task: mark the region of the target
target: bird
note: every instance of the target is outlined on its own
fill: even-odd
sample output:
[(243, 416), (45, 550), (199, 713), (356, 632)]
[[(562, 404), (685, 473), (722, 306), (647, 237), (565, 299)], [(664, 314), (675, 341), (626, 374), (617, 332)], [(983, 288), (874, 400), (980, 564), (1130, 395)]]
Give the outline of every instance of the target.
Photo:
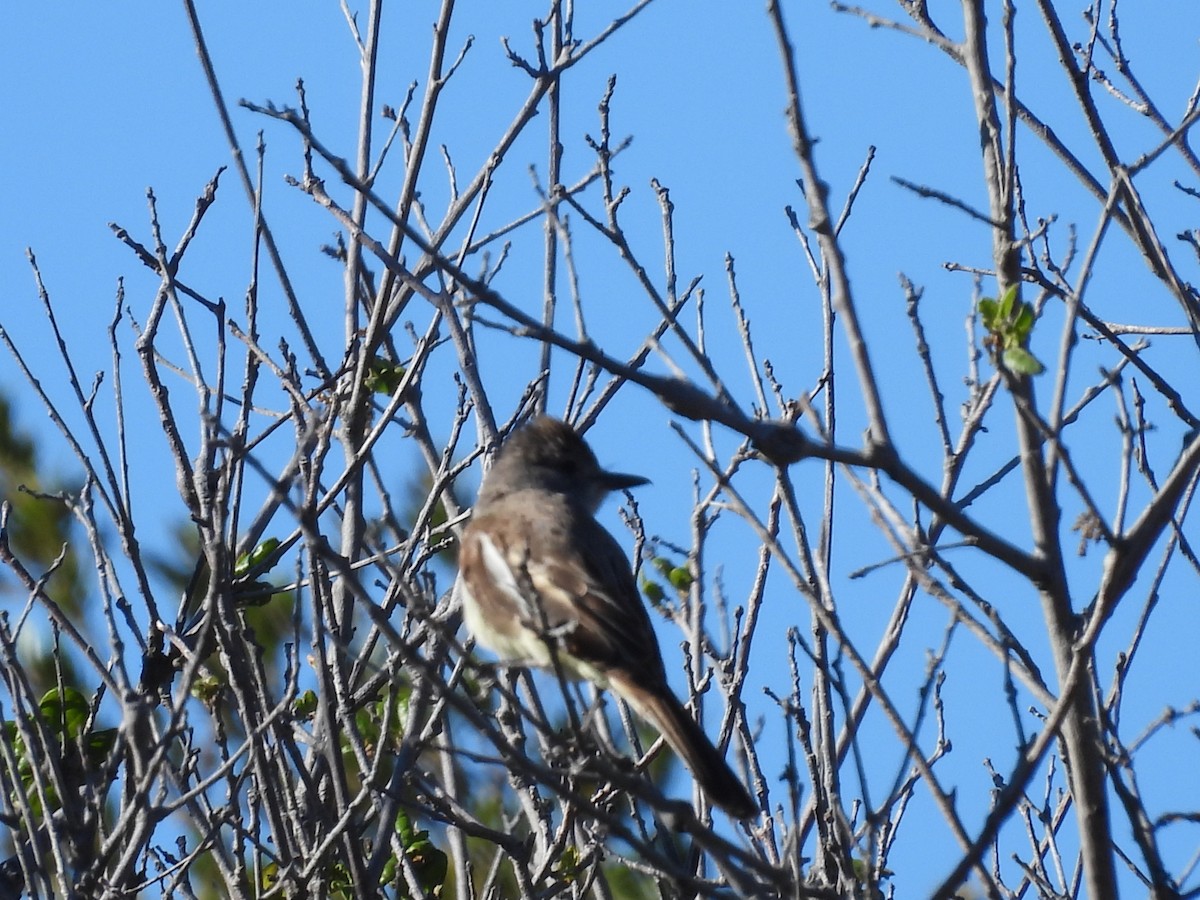
[(649, 483), (647, 478), (603, 470), (591, 448), (570, 424), (549, 416), (539, 416), (510, 433), (482, 482), (470, 522), (463, 531), (460, 550), (458, 590), (462, 600), (464, 622), (477, 643), (493, 651), (505, 664), (556, 669), (569, 678), (587, 680), (616, 694), (659, 731), (690, 771), (708, 800), (739, 821), (753, 817), (759, 809), (744, 786), (670, 688), (663, 659), (648, 612), (639, 595), (630, 562), (618, 542), (594, 517), (608, 493)]

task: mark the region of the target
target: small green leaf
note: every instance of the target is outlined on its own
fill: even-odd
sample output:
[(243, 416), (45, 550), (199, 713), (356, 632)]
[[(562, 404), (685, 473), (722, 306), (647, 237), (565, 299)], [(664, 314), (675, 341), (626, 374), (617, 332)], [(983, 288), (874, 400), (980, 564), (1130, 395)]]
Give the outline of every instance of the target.
[(851, 862), (855, 878), (860, 883), (865, 883), (869, 877), (870, 871), (869, 863), (857, 857), (852, 857)]
[(316, 713), (318, 706), (318, 698), (314, 691), (310, 690), (305, 691), (296, 698), (293, 704), (293, 713), (297, 719), (304, 721), (311, 720)]
[(390, 886), (394, 883), (398, 883), (397, 879), (400, 874), (398, 862), (397, 858), (395, 854), (391, 854), (385, 863), (380, 875), (379, 883), (381, 887), (386, 887)]
[(1017, 285), (1010, 285), (998, 301), (998, 310), (999, 318), (1003, 323), (1012, 320), (1012, 314), (1017, 295)]
[(397, 810), (394, 826), (395, 830), (402, 844), (406, 845), (411, 843), (418, 837), (418, 831), (414, 827), (407, 813), (403, 810)]
[(261, 542), (252, 550), (239, 556), (235, 564), (234, 571), (235, 577), (242, 577), (265, 561), (276, 551), (280, 544), (279, 539), (271, 537)]
[(1012, 329), (1020, 343), (1024, 343), (1028, 337), (1032, 329), (1034, 321), (1034, 315), (1032, 307), (1029, 304), (1022, 302), (1016, 316)]
[(562, 849), (557, 861), (553, 867), (555, 874), (567, 884), (577, 883), (582, 872), (582, 866), (583, 856), (577, 846), (569, 845)]
[(364, 383), (372, 392), (390, 396), (401, 383), (406, 371), (404, 366), (376, 356), (370, 362), (365, 376)]
[[(431, 841), (427, 830), (415, 828), (406, 814), (402, 811), (397, 814), (395, 830), (407, 856), (427, 896), (440, 897), (448, 872), (448, 856)], [(397, 880), (398, 873), (393, 860), (389, 860), (390, 868), (386, 864), (380, 884), (385, 885), (395, 880), (401, 889), (398, 897), (408, 898), (412, 896), (407, 890), (405, 885)]]
[(657, 607), (661, 605), (665, 598), (665, 593), (660, 585), (656, 582), (649, 579), (643, 575), (641, 579), (641, 591), (653, 606)]
[(650, 560), (655, 569), (663, 575), (668, 576), (674, 565), (670, 559), (662, 556), (655, 556)]
[(448, 871), (448, 856), (427, 839), (417, 841), (405, 848), (419, 879), (422, 888), (427, 892), (427, 896), (439, 897), (441, 894)]
[(1044, 365), (1027, 350), (1021, 347), (1010, 347), (1004, 351), (1003, 356), (1004, 365), (1012, 372), (1024, 375), (1037, 375), (1042, 373), (1045, 369)]
[(349, 871), (345, 864), (334, 860), (327, 868), (326, 872), (330, 894), (337, 897), (351, 897), (356, 895), (353, 891), (354, 883)]
[(998, 306), (996, 301), (988, 296), (980, 300), (978, 306), (981, 318), (985, 328), (989, 331), (995, 331), (997, 328), (997, 318)]
[(691, 574), (686, 567), (679, 566), (673, 568), (667, 573), (667, 577), (670, 582), (678, 591), (685, 592), (689, 590), (694, 580)]
[(199, 676), (193, 683), (191, 691), (194, 696), (207, 706), (211, 707), (216, 703), (224, 688), (223, 682), (214, 675)]
[(1025, 348), (1036, 322), (1032, 306), (1017, 299), (1018, 285), (1010, 285), (998, 301), (987, 298), (979, 299), (978, 308), (981, 319), (988, 332), (984, 344), (994, 360), (997, 354), (1001, 355), (1001, 364), (1014, 374), (1027, 375), (1037, 375), (1044, 371), (1044, 365)]
[(73, 741), (80, 735), (90, 714), (90, 706), (85, 696), (75, 688), (65, 687), (61, 695), (57, 688), (48, 691), (40, 702), (40, 710), (48, 725), (55, 733), (61, 742), (65, 743)]

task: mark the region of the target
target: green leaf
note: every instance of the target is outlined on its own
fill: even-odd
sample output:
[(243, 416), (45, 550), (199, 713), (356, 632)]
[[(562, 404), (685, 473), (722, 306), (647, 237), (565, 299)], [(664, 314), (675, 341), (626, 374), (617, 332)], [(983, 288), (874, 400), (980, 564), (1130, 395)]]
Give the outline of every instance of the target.
[(667, 577), (670, 582), (678, 591), (685, 592), (689, 590), (694, 580), (691, 574), (686, 567), (679, 566), (673, 568), (667, 573)]
[[(694, 580), (686, 565), (676, 565), (674, 561), (664, 556), (655, 556), (649, 559), (651, 566), (661, 574), (677, 591), (686, 592), (690, 587)], [(642, 580), (642, 591), (656, 607), (662, 601), (664, 594), (661, 586), (643, 575)]]
[(311, 720), (316, 713), (318, 706), (318, 698), (314, 691), (310, 690), (305, 691), (296, 698), (293, 705), (293, 713), (298, 720), (305, 721)]
[(1032, 306), (1026, 303), (1022, 302), (1019, 307), (1012, 329), (1020, 343), (1024, 343), (1031, 331), (1034, 323), (1034, 315)]
[(193, 683), (191, 691), (192, 695), (211, 708), (219, 699), (224, 689), (224, 681), (213, 675), (199, 676)]
[(643, 594), (651, 604), (657, 608), (662, 604), (665, 598), (665, 593), (662, 587), (656, 582), (649, 579), (643, 575), (641, 579), (640, 587)]
[(234, 567), (234, 577), (242, 577), (268, 559), (279, 547), (280, 541), (276, 538), (272, 537), (261, 542), (249, 552), (239, 555)]
[(997, 330), (997, 320), (998, 304), (993, 298), (985, 297), (980, 300), (978, 306), (981, 318), (985, 327), (989, 331), (993, 331)]
[(1003, 356), (1004, 365), (1012, 372), (1024, 375), (1039, 375), (1046, 369), (1043, 364), (1027, 350), (1021, 347), (1010, 347), (1004, 351)]
[(563, 848), (553, 868), (554, 873), (567, 884), (572, 884), (578, 882), (582, 873), (582, 867), (583, 855), (575, 845), (569, 845)]
[(381, 887), (387, 887), (399, 882), (397, 880), (400, 874), (398, 861), (395, 854), (391, 854), (385, 863), (380, 875), (379, 883)]
[(278, 883), (279, 877), (279, 867), (277, 863), (273, 862), (269, 862), (262, 867), (260, 878), (262, 888), (268, 890), (272, 888)]
[(656, 556), (651, 559), (652, 566), (664, 576), (669, 576), (670, 571), (674, 566), (673, 562), (669, 559), (662, 556)]
[[(429, 831), (416, 829), (406, 814), (401, 810), (397, 815), (395, 829), (401, 844), (427, 896), (440, 897), (448, 872), (448, 856), (429, 839)], [(405, 898), (411, 897), (404, 883), (398, 880), (399, 873), (393, 860), (389, 860), (390, 868), (386, 865), (379, 884), (386, 885), (395, 880), (400, 889), (399, 896)]]
[(405, 367), (401, 365), (379, 357), (375, 357), (370, 362), (365, 376), (364, 383), (372, 392), (389, 396), (394, 393), (405, 375)]
[(1012, 314), (1017, 295), (1017, 285), (1010, 285), (1001, 297), (998, 303), (998, 309), (999, 319), (1003, 322), (1009, 322), (1012, 318)]
[(1027, 375), (1037, 375), (1045, 370), (1044, 365), (1025, 348), (1035, 324), (1035, 315), (1031, 305), (1017, 299), (1018, 285), (1010, 285), (1000, 299), (982, 298), (978, 304), (979, 314), (989, 333), (983, 342), (994, 360), (997, 353), (1002, 357), (999, 363), (1014, 374)]
[(75, 740), (82, 732), (90, 713), (90, 706), (85, 696), (76, 689), (66, 686), (61, 695), (57, 688), (48, 691), (40, 702), (40, 710), (50, 728), (55, 732), (59, 739), (64, 744)]
[(346, 865), (335, 860), (328, 866), (326, 871), (330, 894), (339, 897), (355, 897), (353, 880)]
[(395, 830), (403, 845), (408, 845), (418, 838), (420, 832), (413, 827), (411, 820), (408, 815), (404, 810), (397, 810), (394, 826)]
[(426, 891), (427, 896), (440, 897), (448, 871), (448, 856), (427, 839), (421, 839), (406, 847), (406, 851), (415, 870), (422, 888)]
[(855, 878), (860, 884), (866, 882), (870, 873), (870, 868), (867, 862), (857, 857), (852, 857), (851, 862)]

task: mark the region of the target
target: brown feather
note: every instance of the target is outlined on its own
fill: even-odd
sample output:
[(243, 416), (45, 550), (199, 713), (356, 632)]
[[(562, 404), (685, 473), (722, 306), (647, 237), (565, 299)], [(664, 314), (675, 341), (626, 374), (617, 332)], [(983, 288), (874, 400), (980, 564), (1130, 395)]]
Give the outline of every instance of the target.
[(692, 772), (705, 795), (736, 818), (749, 818), (757, 808), (738, 778), (671, 691), (652, 623), (638, 592), (632, 569), (620, 545), (592, 516), (600, 498), (611, 489), (645, 482), (637, 477), (603, 472), (584, 441), (567, 424), (541, 417), (509, 440), (483, 485), (473, 519), (464, 532), (460, 561), (460, 580), (466, 620), (476, 639), (507, 661), (544, 667), (552, 663), (547, 641), (553, 642), (559, 662), (567, 673), (611, 687), (659, 731)]

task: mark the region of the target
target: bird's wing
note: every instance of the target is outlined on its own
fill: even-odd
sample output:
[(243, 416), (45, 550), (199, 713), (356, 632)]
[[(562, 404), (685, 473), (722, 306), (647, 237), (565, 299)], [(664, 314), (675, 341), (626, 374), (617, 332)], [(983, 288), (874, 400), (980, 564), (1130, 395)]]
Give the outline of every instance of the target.
[(590, 516), (576, 516), (571, 521), (572, 527), (564, 530), (561, 543), (553, 541), (561, 552), (540, 555), (528, 562), (529, 575), (552, 628), (575, 620), (576, 625), (562, 627), (562, 644), (569, 654), (602, 670), (619, 670), (655, 683), (665, 683), (665, 674), (657, 641), (649, 616), (638, 592), (629, 561), (617, 541)]
[(605, 679), (605, 672), (620, 671), (647, 683), (666, 684), (665, 672), (649, 615), (638, 593), (630, 563), (616, 540), (588, 513), (555, 494), (532, 492), (512, 494), (493, 504), (467, 528), (460, 565), (474, 599), (486, 612), (492, 632), (490, 644), (505, 653), (535, 658), (532, 649), (549, 639), (565, 654), (584, 664), (575, 668), (584, 677)]

